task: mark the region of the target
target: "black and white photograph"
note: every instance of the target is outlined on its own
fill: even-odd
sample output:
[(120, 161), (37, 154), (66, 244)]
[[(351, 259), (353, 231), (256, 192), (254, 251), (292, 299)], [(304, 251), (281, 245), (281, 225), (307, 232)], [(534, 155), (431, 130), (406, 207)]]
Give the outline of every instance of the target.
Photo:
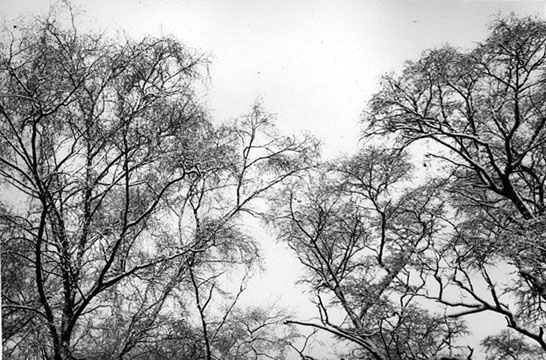
[(546, 360), (546, 1), (455, 0), (0, 0), (0, 239), (2, 360)]

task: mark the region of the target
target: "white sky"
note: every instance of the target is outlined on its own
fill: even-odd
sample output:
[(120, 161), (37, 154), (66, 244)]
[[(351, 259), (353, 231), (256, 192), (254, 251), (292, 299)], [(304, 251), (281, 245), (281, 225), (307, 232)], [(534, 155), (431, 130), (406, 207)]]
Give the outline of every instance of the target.
[[(423, 50), (446, 43), (468, 49), (487, 34), (487, 24), (495, 13), (544, 14), (545, 1), (435, 1), (295, 0), (289, 1), (259, 0), (73, 0), (74, 4), (83, 12), (81, 19), (87, 26), (115, 31), (122, 30), (133, 37), (166, 34), (175, 36), (190, 46), (210, 55), (212, 60), (208, 99), (208, 105), (217, 119), (225, 119), (246, 113), (256, 98), (261, 97), (267, 110), (278, 114), (280, 128), (290, 133), (306, 128), (323, 140), (328, 154), (355, 150), (359, 132), (358, 120), (366, 101), (374, 91), (382, 74), (400, 70), (405, 59), (416, 59)], [(0, 0), (0, 13), (8, 26), (18, 22), (17, 16), (45, 13), (53, 0)]]
[[(284, 132), (292, 133), (302, 129), (308, 130), (324, 141), (327, 154), (354, 151), (357, 147), (359, 128), (358, 120), (367, 100), (374, 91), (382, 74), (401, 70), (404, 60), (417, 58), (423, 50), (447, 43), (465, 49), (484, 38), (488, 32), (487, 25), (495, 14), (544, 15), (546, 2), (541, 1), (437, 1), (293, 0), (289, 1), (227, 0), (72, 0), (82, 11), (81, 21), (87, 26), (112, 31), (121, 30), (136, 38), (146, 35), (173, 35), (188, 45), (210, 55), (212, 62), (210, 69), (211, 78), (206, 101), (214, 117), (221, 120), (244, 114), (258, 97), (262, 98), (267, 110), (278, 114), (279, 125)], [(273, 294), (283, 288), (285, 302), (299, 303), (300, 291), (290, 286), (293, 281), (285, 279), (298, 272), (298, 265), (281, 246), (270, 243), (264, 244), (270, 270), (261, 280), (268, 288), (253, 291), (257, 294)], [(0, 0), (0, 16), (7, 27), (15, 25), (21, 15), (45, 14), (53, 0)]]

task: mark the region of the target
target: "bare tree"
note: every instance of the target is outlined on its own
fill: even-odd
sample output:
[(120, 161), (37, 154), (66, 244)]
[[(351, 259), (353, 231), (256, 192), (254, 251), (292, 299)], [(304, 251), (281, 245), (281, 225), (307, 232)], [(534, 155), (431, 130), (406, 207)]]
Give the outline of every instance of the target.
[[(75, 28), (64, 31), (49, 19), (26, 30), (3, 46), (1, 65), (2, 89), (0, 109), (1, 117), (1, 175), (5, 183), (4, 191), (12, 193), (11, 200), (19, 205), (2, 214), (3, 227), (12, 234), (3, 245), (6, 263), (21, 262), (31, 269), (21, 281), (32, 283), (33, 292), (23, 293), (7, 281), (2, 293), (5, 310), (27, 312), (47, 330), (49, 341), (42, 343), (44, 355), (57, 359), (71, 358), (75, 329), (80, 318), (99, 307), (99, 296), (128, 277), (184, 255), (189, 249), (154, 249), (148, 245), (155, 232), (150, 226), (164, 198), (173, 185), (198, 171), (193, 164), (185, 162), (183, 157), (168, 159), (177, 155), (176, 143), (184, 140), (184, 129), (191, 125), (200, 126), (203, 116), (194, 102), (191, 86), (203, 61), (172, 39), (146, 39), (138, 43), (130, 42), (121, 46), (110, 43), (98, 36), (78, 34)], [(20, 337), (6, 337), (3, 344), (20, 344)], [(170, 173), (164, 171), (163, 163), (171, 163)]]
[[(415, 143), (433, 145), (438, 149), (426, 157), (436, 166), (441, 167), (450, 186), (445, 187), (453, 213), (450, 234), (443, 247), (437, 245), (437, 261), (432, 270), (440, 288), (435, 297), (444, 303), (462, 309), (455, 316), (487, 311), (498, 313), (506, 318), (507, 325), (538, 344), (545, 351), (543, 294), (544, 282), (544, 194), (546, 178), (546, 137), (544, 109), (544, 71), (546, 67), (546, 22), (537, 19), (511, 17), (493, 22), (489, 37), (472, 51), (464, 52), (448, 46), (426, 52), (419, 60), (407, 64), (400, 76), (390, 75), (384, 78), (381, 89), (371, 100), (365, 121), (367, 137), (392, 135), (402, 148)], [(509, 282), (494, 278), (492, 271), (502, 265), (511, 274)], [(462, 301), (447, 297), (445, 289), (454, 285), (460, 289)]]
[(444, 211), (437, 184), (407, 189), (411, 167), (402, 153), (374, 148), (361, 151), (357, 156), (342, 160), (310, 175), (310, 179), (285, 190), (284, 194), (278, 198), (275, 222), (279, 225), (281, 238), (286, 241), (309, 272), (304, 281), (313, 291), (319, 316), (316, 322), (291, 320), (290, 323), (326, 331), (355, 347), (348, 357), (382, 360), (389, 359), (430, 359), (443, 352), (457, 349), (452, 341), (466, 331), (461, 321), (453, 321), (439, 314), (433, 314), (418, 306), (414, 295), (425, 286), (425, 264), (436, 235), (440, 231)]
[(541, 353), (540, 349), (537, 349), (537, 346), (529, 343), (525, 337), (511, 330), (503, 330), (500, 334), (487, 337), (481, 341), (487, 355), (485, 360), (509, 360), (544, 359), (545, 355)]
[[(295, 336), (290, 328), (281, 329), (285, 317), (279, 309), (265, 308), (241, 309), (237, 303), (246, 286), (246, 281), (252, 268), (259, 260), (258, 248), (252, 237), (242, 232), (247, 222), (257, 222), (262, 215), (265, 196), (279, 185), (312, 166), (316, 158), (316, 141), (306, 136), (300, 138), (280, 136), (274, 128), (274, 116), (263, 111), (261, 104), (256, 103), (249, 114), (222, 128), (217, 139), (233, 146), (230, 151), (215, 152), (215, 158), (227, 157), (223, 169), (213, 168), (209, 174), (203, 174), (198, 185), (192, 189), (185, 201), (186, 211), (190, 214), (194, 232), (201, 242), (210, 246), (207, 250), (194, 253), (191, 260), (196, 263), (190, 267), (191, 282), (198, 311), (203, 335), (206, 359), (256, 359), (269, 358), (282, 359), (289, 343), (288, 339)], [(238, 268), (240, 273), (241, 286), (233, 292), (229, 303), (222, 294), (226, 294), (226, 274), (233, 276), (233, 270)]]
[(309, 165), (317, 146), (311, 138), (284, 137), (275, 132), (271, 115), (264, 114), (259, 106), (236, 124), (213, 126), (197, 102), (193, 88), (207, 62), (172, 38), (150, 38), (118, 44), (96, 34), (80, 34), (76, 26), (66, 29), (50, 18), (21, 29), (21, 34), (5, 34), (0, 61), (0, 176), (4, 195), (1, 203), (3, 352), (6, 357), (62, 359), (87, 358), (212, 358), (212, 337), (191, 320), (194, 312), (187, 295), (192, 293), (202, 319), (206, 320), (204, 302), (210, 300), (215, 277), (231, 264), (249, 265), (258, 259), (255, 242), (243, 230), (243, 214), (257, 214), (252, 205), (270, 190)]

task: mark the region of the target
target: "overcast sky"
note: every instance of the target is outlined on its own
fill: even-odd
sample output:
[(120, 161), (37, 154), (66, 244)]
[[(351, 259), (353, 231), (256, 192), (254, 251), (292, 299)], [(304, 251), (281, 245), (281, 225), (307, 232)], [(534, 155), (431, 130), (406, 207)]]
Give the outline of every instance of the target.
[[(284, 132), (295, 132), (301, 129), (310, 131), (323, 140), (327, 154), (356, 150), (359, 131), (358, 120), (367, 100), (375, 90), (380, 76), (385, 73), (400, 71), (405, 60), (417, 58), (423, 50), (447, 43), (465, 49), (471, 48), (486, 36), (488, 23), (498, 14), (534, 15), (545, 16), (545, 1), (368, 1), (294, 0), (288, 1), (198, 0), (72, 0), (81, 13), (80, 22), (89, 27), (106, 30), (113, 36), (119, 29), (132, 37), (139, 38), (145, 35), (172, 35), (210, 57), (211, 63), (206, 103), (216, 119), (228, 119), (248, 112), (252, 103), (260, 96), (267, 110), (278, 114), (279, 125)], [(253, 292), (257, 294), (277, 293), (283, 288), (285, 302), (297, 297), (298, 290), (291, 286), (290, 276), (298, 271), (296, 261), (287, 259), (287, 252), (269, 241), (265, 246), (270, 271), (261, 280), (268, 287)], [(13, 26), (19, 21), (18, 17), (46, 14), (52, 0), (0, 0), (0, 13), (5, 26)]]
[[(289, 133), (306, 128), (322, 139), (329, 154), (341, 151), (350, 152), (356, 148), (359, 130), (358, 120), (366, 101), (376, 88), (380, 76), (386, 72), (399, 71), (406, 59), (415, 59), (425, 49), (448, 43), (468, 49), (487, 35), (487, 25), (496, 14), (544, 14), (545, 1), (356, 1), (304, 0), (297, 1), (203, 0), (73, 0), (81, 14), (80, 21), (87, 26), (110, 31), (122, 30), (134, 38), (149, 35), (173, 35), (192, 47), (209, 55), (212, 61), (207, 103), (216, 119), (225, 119), (246, 113), (256, 98), (262, 98), (266, 109), (278, 114), (279, 125)], [(53, 0), (0, 0), (0, 12), (7, 26), (17, 22), (20, 15), (45, 14)]]

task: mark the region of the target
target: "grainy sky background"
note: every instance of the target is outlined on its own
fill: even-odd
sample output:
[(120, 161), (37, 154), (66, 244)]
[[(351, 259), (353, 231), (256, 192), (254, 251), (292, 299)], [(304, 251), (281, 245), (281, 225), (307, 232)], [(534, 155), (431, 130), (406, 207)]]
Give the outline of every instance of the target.
[[(72, 0), (81, 24), (87, 28), (107, 31), (108, 35), (138, 38), (147, 35), (172, 35), (201, 52), (209, 55), (212, 62), (205, 101), (214, 118), (221, 120), (235, 117), (248, 112), (252, 103), (260, 96), (267, 110), (277, 114), (279, 127), (286, 133), (308, 130), (323, 140), (326, 156), (332, 156), (340, 152), (351, 153), (357, 149), (359, 130), (358, 120), (367, 100), (375, 91), (381, 74), (400, 71), (405, 60), (418, 58), (423, 50), (447, 43), (467, 50), (488, 35), (487, 24), (499, 14), (534, 15), (545, 17), (546, 1), (437, 1), (293, 0), (289, 1), (197, 0)], [(287, 304), (309, 316), (313, 308), (305, 304), (302, 290), (292, 285), (300, 267), (283, 246), (272, 241), (270, 235), (263, 234), (267, 271), (251, 285), (247, 299), (280, 297), (279, 304)], [(46, 15), (54, 0), (0, 0), (0, 14), (2, 25), (9, 28), (21, 21), (20, 16)], [(475, 321), (474, 327), (481, 332), (491, 331), (491, 327)]]
[[(545, 1), (435, 1), (295, 0), (289, 1), (271, 0), (73, 0), (73, 4), (80, 15), (80, 23), (90, 28), (106, 30), (113, 36), (118, 30), (136, 38), (148, 35), (173, 35), (188, 45), (210, 56), (212, 63), (210, 68), (211, 78), (208, 88), (208, 105), (217, 119), (224, 119), (244, 114), (258, 97), (262, 98), (267, 109), (278, 114), (280, 126), (290, 132), (306, 128), (322, 139), (329, 154), (356, 149), (359, 131), (358, 120), (367, 99), (374, 91), (382, 74), (400, 70), (405, 60), (417, 58), (423, 50), (447, 43), (466, 49), (486, 36), (488, 23), (498, 14), (545, 14)], [(8, 26), (18, 23), (20, 15), (46, 14), (53, 0), (0, 0), (0, 11), (4, 24)]]

